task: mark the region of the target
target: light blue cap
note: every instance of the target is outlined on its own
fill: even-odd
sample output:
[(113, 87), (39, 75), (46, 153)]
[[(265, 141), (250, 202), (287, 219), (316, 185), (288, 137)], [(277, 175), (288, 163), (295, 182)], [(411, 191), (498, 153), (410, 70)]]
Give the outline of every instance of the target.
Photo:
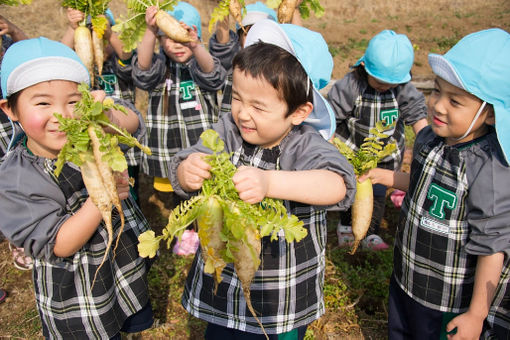
[(201, 19), (200, 15), (198, 11), (195, 7), (190, 4), (186, 2), (180, 1), (174, 6), (172, 11), (167, 11), (167, 13), (174, 17), (178, 22), (183, 22), (190, 27), (197, 26), (197, 31), (198, 37), (201, 38)]
[(499, 142), (505, 155), (507, 161), (510, 165), (510, 135), (508, 131), (510, 127), (510, 34), (502, 29), (493, 28), (466, 35), (444, 55), (429, 54), (429, 64), (436, 75), (455, 86), (460, 88), (493, 105), (495, 113), (496, 122), (495, 126)]
[(363, 56), (358, 60), (354, 66), (358, 66), (362, 61), (368, 74), (385, 83), (394, 84), (400, 84), (408, 82), (412, 79), (410, 73), (414, 60), (414, 52), (412, 44), (406, 35), (402, 34), (398, 34), (391, 30), (383, 30), (371, 39)]
[[(247, 26), (255, 24), (258, 20), (268, 19), (272, 20), (276, 22), (277, 20), (277, 15), (276, 11), (270, 8), (262, 2), (258, 1), (254, 3), (246, 5), (246, 13), (242, 19), (241, 23), (243, 26)], [(236, 23), (236, 29), (239, 29), (241, 27)]]
[(54, 80), (67, 80), (79, 83), (84, 82), (90, 84), (89, 74), (86, 68), (74, 50), (63, 44), (43, 37), (24, 40), (15, 43), (8, 48), (4, 56), (1, 66), (1, 84), (3, 97), (6, 98), (10, 95), (31, 86), (45, 81)]
[(304, 123), (313, 126), (322, 134), (324, 138), (329, 140), (334, 134), (336, 126), (334, 111), (319, 91), (329, 83), (333, 67), (333, 59), (329, 51), (328, 46), (321, 34), (310, 30), (301, 26), (290, 24), (279, 24), (271, 20), (265, 19), (259, 21), (252, 26), (248, 33), (246, 38), (245, 47), (255, 44), (260, 41), (278, 46), (284, 49), (296, 57), (303, 67), (313, 84), (314, 98), (314, 109)]

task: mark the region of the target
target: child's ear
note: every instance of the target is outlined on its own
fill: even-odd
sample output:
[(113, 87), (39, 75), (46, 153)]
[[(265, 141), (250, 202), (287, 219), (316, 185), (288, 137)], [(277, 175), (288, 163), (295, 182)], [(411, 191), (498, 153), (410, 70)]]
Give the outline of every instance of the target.
[(486, 118), (485, 119), (485, 123), (488, 125), (495, 125), (495, 117), (494, 110), (492, 109), (490, 109), (487, 114)]
[(292, 120), (292, 124), (295, 125), (299, 125), (309, 116), (313, 109), (313, 104), (310, 102), (305, 102), (307, 103), (301, 105), (291, 114)]
[(7, 102), (7, 99), (0, 99), (0, 109), (4, 112), (0, 114), (6, 114), (12, 121), (16, 121), (18, 120), (16, 116), (9, 106)]

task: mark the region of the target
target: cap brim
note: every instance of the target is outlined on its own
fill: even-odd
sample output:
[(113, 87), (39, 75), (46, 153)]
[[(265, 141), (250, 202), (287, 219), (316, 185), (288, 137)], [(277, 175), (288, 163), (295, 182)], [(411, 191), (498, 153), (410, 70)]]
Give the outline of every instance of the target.
[(510, 135), (508, 132), (507, 127), (510, 126), (510, 109), (506, 108), (500, 103), (496, 103), (491, 105), (493, 105), (495, 117), (495, 127), (497, 135), (498, 140), (501, 147), (507, 163), (510, 165)]
[(312, 126), (327, 140), (333, 137), (336, 127), (336, 120), (334, 112), (332, 108), (325, 98), (323, 97), (317, 89), (313, 88), (314, 93), (314, 104), (314, 109), (303, 123)]
[(448, 61), (448, 60), (441, 55), (437, 54), (428, 54), (428, 60), (430, 65), (434, 73), (435, 74), (449, 83), (453, 85), (469, 92), (465, 87), (462, 82), (460, 78), (452, 65)]

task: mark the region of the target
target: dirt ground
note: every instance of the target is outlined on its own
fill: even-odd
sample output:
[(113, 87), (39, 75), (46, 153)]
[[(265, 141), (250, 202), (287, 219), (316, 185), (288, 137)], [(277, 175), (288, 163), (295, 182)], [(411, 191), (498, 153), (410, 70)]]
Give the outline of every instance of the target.
[[(366, 46), (371, 37), (384, 29), (392, 29), (399, 33), (407, 34), (415, 47), (415, 60), (412, 72), (414, 81), (418, 83), (433, 77), (426, 58), (429, 52), (444, 53), (462, 37), (469, 33), (486, 28), (497, 27), (510, 31), (510, 0), (436, 0), (422, 1), (400, 0), (360, 0), (354, 1), (320, 0), (321, 4), (327, 9), (322, 19), (313, 17), (303, 22), (304, 26), (323, 34), (330, 47), (335, 63), (332, 78), (339, 79), (349, 71), (349, 67), (361, 57)], [(39, 319), (35, 309), (30, 273), (14, 268), (6, 240), (0, 242), (0, 287), (9, 290), (9, 296), (5, 303), (0, 304), (0, 339), (38, 339)], [(66, 28), (65, 12), (60, 8), (60, 2), (56, 0), (34, 0), (33, 5), (14, 7), (0, 6), (0, 13), (23, 29), (29, 37), (45, 36), (54, 39), (60, 39)], [(160, 227), (165, 224), (160, 211), (165, 209), (152, 195), (149, 182), (142, 183), (144, 189), (142, 208), (154, 224)], [(189, 2), (198, 8), (202, 16), (203, 41), (207, 43), (210, 34), (207, 29), (209, 14), (218, 1), (206, 0), (190, 0)], [(116, 16), (125, 12), (124, 4), (119, 0), (112, 0), (110, 7)], [(356, 339), (371, 338), (375, 339), (384, 338), (373, 335), (358, 335)]]

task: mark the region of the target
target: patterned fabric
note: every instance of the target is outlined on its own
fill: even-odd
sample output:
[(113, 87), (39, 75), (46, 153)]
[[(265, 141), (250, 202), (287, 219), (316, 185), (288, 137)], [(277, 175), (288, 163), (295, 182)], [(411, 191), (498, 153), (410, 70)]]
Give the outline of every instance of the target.
[(220, 116), (224, 115), (222, 114), (227, 114), (231, 112), (232, 92), (233, 77), (233, 73), (229, 72), (226, 79), (225, 84), (222, 91), (221, 96)]
[[(507, 258), (504, 271), (507, 272), (500, 282), (498, 297), (495, 302), (506, 300), (501, 298), (501, 291), (508, 289), (508, 264), (510, 229), (507, 224), (510, 219), (510, 210), (508, 206), (510, 194), (490, 185), (506, 186), (510, 184), (510, 169), (502, 163), (503, 158), (494, 131), (472, 142), (454, 146), (446, 145), (443, 139), (435, 136), (430, 127), (426, 127), (419, 133), (415, 142), (409, 189), (403, 203), (395, 240), (394, 269), (396, 280), (405, 292), (414, 299), (427, 307), (444, 312), (462, 313), (466, 311), (471, 300), (478, 255), (488, 255), (503, 251)], [(494, 307), (493, 314), (502, 311), (507, 307), (502, 305)]]
[(215, 71), (210, 75), (202, 76), (194, 59), (185, 64), (176, 63), (160, 54), (154, 57), (151, 69), (147, 71), (141, 71), (137, 65), (137, 57), (133, 58), (135, 84), (142, 89), (149, 91), (149, 105), (146, 119), (147, 137), (144, 143), (151, 149), (152, 155), (142, 154), (141, 169), (146, 175), (161, 177), (169, 177), (167, 168), (171, 157), (180, 150), (196, 143), (201, 133), (218, 120), (218, 103), (217, 90), (221, 88), (225, 78), (225, 71), (215, 58)]
[[(108, 234), (102, 222), (88, 242), (72, 256), (65, 258), (57, 258), (52, 251), (58, 229), (65, 220), (78, 211), (88, 196), (78, 168), (70, 163), (66, 163), (58, 179), (53, 176), (54, 161), (31, 155), (21, 142), (4, 160), (1, 173), (13, 181), (13, 172), (31, 173), (32, 177), (27, 182), (30, 188), (20, 187), (16, 195), (6, 193), (1, 199), (2, 209), (24, 202), (29, 213), (24, 216), (20, 214), (2, 214), (2, 233), (12, 242), (18, 246), (22, 246), (34, 256), (33, 280), (37, 305), (42, 324), (43, 335), (48, 338), (57, 339), (108, 339), (117, 334), (127, 318), (139, 311), (149, 303), (147, 274), (149, 267), (148, 260), (138, 257), (137, 240), (139, 234), (148, 229), (148, 223), (131, 197), (122, 201), (125, 219), (125, 226), (115, 253), (111, 249), (104, 264), (99, 271), (93, 289), (91, 290), (92, 279), (101, 263), (107, 247)], [(112, 213), (114, 245), (119, 232), (120, 224), (119, 214), (115, 209)], [(59, 221), (57, 226), (46, 229), (46, 219)], [(4, 189), (13, 185), (3, 180), (0, 184)], [(37, 198), (45, 204), (36, 204)]]
[(11, 123), (8, 118), (6, 114), (1, 110), (0, 111), (0, 158), (4, 156), (6, 152), (12, 136), (13, 135), (13, 131)]
[(417, 91), (411, 83), (402, 84), (383, 93), (378, 92), (367, 84), (366, 79), (359, 78), (354, 71), (348, 74), (334, 85), (328, 94), (328, 98), (336, 114), (337, 124), (336, 135), (356, 152), (369, 134), (369, 130), (375, 127), (376, 122), (384, 121), (388, 124), (396, 123), (395, 128), (385, 132), (389, 137), (387, 143), (395, 142), (399, 149), (379, 162), (378, 167), (394, 170), (399, 169), (401, 164), (405, 145), (405, 138), (404, 131), (405, 125), (412, 125), (421, 119), (426, 118), (427, 111), (423, 94)]
[[(282, 333), (310, 323), (321, 316), (325, 311), (323, 296), (323, 285), (325, 265), (326, 225), (326, 210), (318, 210), (311, 206), (294, 202), (286, 202), (287, 211), (298, 216), (304, 223), (309, 233), (307, 237), (299, 242), (289, 243), (282, 237), (272, 242), (269, 237), (262, 238), (261, 264), (251, 284), (251, 300), (267, 333)], [(188, 277), (182, 299), (183, 305), (187, 311), (198, 318), (224, 326), (243, 330), (254, 333), (261, 333), (260, 327), (247, 308), (241, 284), (231, 263), (224, 269), (217, 293), (213, 294), (214, 284), (212, 276), (203, 272), (204, 263), (200, 252), (196, 257)], [(263, 149), (245, 143), (241, 149), (235, 151), (232, 160), (237, 167), (245, 165), (267, 170), (278, 169), (278, 161), (281, 151), (278, 146), (271, 149)]]
[(506, 257), (502, 275), (499, 281), (493, 301), (486, 322), (488, 328), (483, 337), (484, 339), (499, 340), (510, 340), (510, 257)]

